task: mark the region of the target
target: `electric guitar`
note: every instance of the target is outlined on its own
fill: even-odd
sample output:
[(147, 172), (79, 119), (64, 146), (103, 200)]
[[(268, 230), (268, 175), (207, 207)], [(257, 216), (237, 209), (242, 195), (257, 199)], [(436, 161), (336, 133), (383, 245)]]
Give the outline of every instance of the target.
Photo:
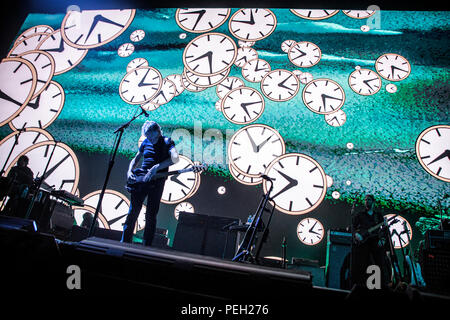
[(203, 171), (207, 169), (207, 164), (202, 164), (200, 165), (193, 165), (190, 167), (178, 170), (171, 171), (165, 172), (157, 172), (149, 181), (145, 181), (145, 177), (149, 170), (141, 169), (143, 168), (138, 168), (133, 170), (133, 175), (127, 179), (127, 184), (125, 187), (128, 192), (133, 192), (142, 189), (140, 188), (145, 188), (147, 184), (153, 180), (173, 175), (178, 175), (183, 173), (192, 171), (196, 173)]
[(383, 221), (370, 228), (365, 232), (362, 234), (360, 233), (363, 238), (363, 240), (357, 240), (355, 237), (355, 242), (359, 244), (361, 244), (367, 241), (367, 240), (376, 236), (376, 233), (373, 232), (379, 229), (379, 228), (389, 221), (393, 220), (398, 214), (393, 215), (395, 216), (390, 217), (388, 221)]

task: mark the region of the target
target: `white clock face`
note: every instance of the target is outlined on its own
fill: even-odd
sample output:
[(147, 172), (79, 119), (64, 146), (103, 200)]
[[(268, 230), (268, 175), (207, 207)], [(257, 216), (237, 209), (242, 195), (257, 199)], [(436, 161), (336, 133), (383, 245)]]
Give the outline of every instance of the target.
[(178, 220), (180, 213), (180, 212), (195, 213), (195, 211), (194, 207), (191, 203), (187, 202), (181, 202), (175, 207), (174, 211), (174, 215), (177, 220)]
[(319, 114), (327, 114), (332, 113), (338, 110), (343, 106), (345, 99), (345, 94), (343, 88), (339, 84), (332, 80), (328, 79), (317, 79), (308, 83), (305, 87), (303, 91), (303, 100), (306, 106), (312, 111)]
[(259, 82), (263, 79), (265, 75), (271, 71), (271, 67), (269, 63), (266, 61), (262, 59), (253, 59), (255, 60), (251, 60), (245, 64), (242, 68), (242, 75), (247, 81), (254, 82)]
[(41, 41), (46, 38), (49, 34), (50, 33), (35, 33), (25, 38), (23, 38), (19, 41), (15, 43), (13, 47), (8, 54), (8, 57), (16, 57), (21, 54), (29, 51), (36, 50), (38, 47)]
[(247, 124), (256, 120), (262, 115), (265, 105), (263, 96), (255, 89), (248, 87), (240, 87), (235, 89), (234, 89), (227, 93), (222, 100), (222, 111), (225, 117), (231, 122), (238, 124)]
[(183, 61), (186, 68), (193, 73), (203, 76), (214, 75), (229, 69), (236, 59), (237, 51), (237, 47), (234, 41), (227, 35), (219, 33), (208, 33), (199, 36), (192, 40), (186, 47), (183, 53)]
[(222, 8), (190, 8), (188, 9), (177, 9), (176, 14), (176, 20), (178, 25), (184, 30), (189, 32), (198, 33), (207, 32), (215, 29), (224, 23), (228, 18), (230, 13), (230, 9)]
[(34, 50), (18, 55), (18, 57), (22, 58), (32, 63), (36, 70), (37, 78), (37, 82), (34, 94), (31, 99), (36, 98), (49, 84), (54, 74), (55, 67), (55, 63), (51, 55), (44, 51)]
[(235, 180), (242, 184), (249, 185), (257, 185), (261, 183), (262, 183), (263, 178), (252, 177), (244, 175), (235, 169), (231, 163), (231, 162), (228, 164), (229, 170), (231, 174)]
[[(168, 204), (174, 204), (182, 201), (192, 196), (197, 184), (197, 181), (200, 175), (191, 171), (186, 172), (169, 176), (165, 183), (164, 190), (162, 195), (161, 202)], [(180, 160), (176, 163), (169, 167), (169, 171), (182, 170), (190, 167), (194, 164), (190, 159), (181, 155), (179, 156)]]
[[(274, 202), (277, 209), (282, 212), (295, 215), (308, 213), (318, 207), (325, 197), (327, 186), (326, 176), (320, 164), (312, 158), (303, 154), (297, 153), (291, 153), (282, 155), (271, 163), (264, 173), (273, 180), (273, 189), (270, 195)], [(264, 192), (267, 193), (270, 183), (263, 181)]]
[(37, 98), (29, 101), (24, 109), (13, 119), (9, 122), (9, 126), (14, 130), (24, 128), (30, 128), (32, 127), (44, 129), (48, 127), (59, 115), (64, 105), (65, 99), (65, 94), (61, 85), (54, 81), (51, 81), (49, 85), (45, 89)]
[(261, 90), (264, 95), (268, 98), (274, 101), (286, 101), (292, 99), (298, 92), (300, 87), (300, 83), (298, 78), (290, 71), (281, 69), (277, 69), (270, 72), (262, 79), (261, 84)]
[(399, 249), (407, 246), (412, 238), (412, 229), (410, 224), (405, 218), (401, 216), (397, 216), (393, 218), (394, 214), (388, 214), (384, 216), (388, 222), (392, 243), (395, 249)]
[(416, 141), (416, 154), (419, 162), (426, 171), (436, 178), (446, 182), (450, 182), (450, 125), (437, 125), (425, 129), (419, 136)]
[(134, 69), (142, 67), (147, 67), (149, 66), (148, 61), (144, 58), (135, 58), (128, 63), (127, 68), (127, 73)]
[(185, 70), (184, 73), (185, 76), (187, 81), (194, 85), (198, 87), (207, 88), (214, 86), (220, 83), (225, 79), (226, 79), (230, 71), (230, 69), (228, 69), (224, 71), (214, 75), (206, 76), (202, 76), (195, 74), (188, 70)]
[(374, 10), (342, 10), (344, 14), (352, 18), (357, 19), (365, 19), (375, 14), (376, 11)]
[(124, 43), (118, 48), (117, 53), (120, 57), (127, 57), (131, 55), (134, 52), (135, 48), (133, 44), (131, 43)]
[(48, 33), (48, 34), (54, 31), (55, 30), (51, 27), (47, 25), (37, 25), (26, 30), (16, 39), (15, 44), (16, 44), (22, 40), (33, 35), (33, 34), (40, 33)]
[(74, 47), (85, 49), (94, 48), (105, 44), (115, 39), (126, 30), (131, 23), (135, 15), (135, 9), (127, 9), (123, 10), (84, 10), (80, 12), (76, 11), (69, 11), (64, 18), (61, 26), (62, 34), (64, 41)]
[(296, 41), (292, 40), (286, 40), (282, 42), (281, 47), (282, 51), (286, 53), (288, 53), (290, 48), (297, 43)]
[[(19, 154), (29, 147), (40, 142), (53, 140), (51, 134), (44, 130), (37, 128), (25, 128), (23, 132), (16, 131), (10, 134), (0, 141), (0, 162), (2, 166), (6, 163), (5, 168), (9, 167), (13, 161), (17, 158)], [(12, 152), (9, 158), (8, 157), (9, 153), (12, 149)], [(13, 147), (13, 146), (17, 141), (17, 144)]]
[(297, 236), (301, 242), (307, 245), (315, 245), (319, 243), (324, 237), (324, 228), (322, 224), (316, 219), (312, 218), (305, 218), (298, 223), (297, 230)]
[(160, 90), (154, 97), (150, 102), (157, 105), (162, 105), (167, 103), (172, 100), (172, 99), (175, 95), (176, 89), (175, 84), (171, 81), (167, 79), (164, 79)]
[(234, 13), (229, 22), (229, 29), (233, 36), (244, 41), (254, 41), (263, 39), (269, 36), (275, 29), (277, 22), (276, 17), (273, 12), (267, 9), (260, 9), (241, 9)]
[(253, 60), (258, 58), (258, 54), (256, 50), (250, 47), (242, 47), (244, 48), (239, 48), (237, 51), (237, 55), (236, 59), (234, 63), (237, 66), (242, 68), (248, 61)]
[(50, 34), (40, 42), (36, 49), (45, 51), (50, 54), (53, 58), (55, 62), (55, 75), (61, 74), (70, 70), (79, 64), (84, 58), (89, 50), (77, 48), (69, 45), (65, 43), (62, 37), (59, 29)]
[[(64, 190), (70, 193), (74, 193), (77, 188), (80, 174), (78, 160), (74, 152), (66, 145), (64, 143), (52, 141), (44, 141), (26, 148), (18, 157), (25, 154), (29, 159), (29, 167), (33, 172), (35, 176), (41, 178), (46, 185), (53, 186), (57, 190)], [(11, 170), (10, 166), (7, 171)], [(47, 170), (46, 170), (47, 162), (48, 164)]]
[(34, 66), (27, 60), (19, 58), (5, 58), (0, 64), (0, 126), (2, 126), (11, 120), (23, 110), (32, 97), (35, 91), (37, 80), (37, 75)]
[(145, 31), (140, 29), (132, 32), (130, 36), (130, 40), (134, 42), (138, 42), (144, 39), (145, 37)]
[(274, 129), (266, 125), (260, 124), (252, 124), (238, 130), (231, 138), (228, 147), (228, 159), (236, 170), (242, 174), (251, 177), (255, 177), (259, 178), (264, 172), (270, 163), (285, 152), (285, 144), (283, 139), (279, 133)]
[(183, 82), (182, 77), (180, 74), (173, 74), (168, 76), (165, 78), (173, 82), (176, 88), (175, 96), (177, 96), (183, 92), (184, 90), (184, 88), (182, 82)]
[(381, 56), (377, 59), (375, 63), (375, 67), (380, 76), (387, 80), (392, 81), (400, 81), (406, 79), (409, 75), (411, 71), (411, 67), (407, 59), (400, 55), (391, 53), (388, 53)]
[(295, 65), (299, 67), (311, 67), (315, 65), (320, 61), (321, 57), (321, 51), (319, 47), (315, 44), (311, 42), (303, 41), (304, 42), (299, 42), (289, 48), (288, 54), (289, 60)]
[(345, 124), (346, 120), (346, 113), (341, 109), (340, 109), (335, 112), (328, 114), (325, 115), (325, 121), (331, 126), (335, 127), (339, 127)]
[[(128, 214), (130, 203), (129, 199), (124, 195), (116, 190), (106, 189), (104, 195), (99, 213), (101, 213), (106, 220), (107, 228), (118, 231), (123, 231), (123, 225), (125, 222)], [(100, 196), (101, 190), (97, 190), (83, 197), (85, 206), (97, 207)], [(146, 207), (143, 206), (138, 217), (135, 227), (134, 232), (141, 230), (145, 227), (145, 215)]]
[(152, 67), (141, 67), (133, 70), (126, 74), (120, 83), (119, 92), (122, 99), (129, 104), (141, 104), (150, 100), (158, 93), (162, 85), (162, 77), (159, 71)]
[(332, 16), (333, 16), (339, 12), (339, 10), (324, 10), (314, 9), (310, 10), (306, 9), (290, 9), (291, 12), (300, 17), (305, 19), (314, 20), (321, 20), (326, 19)]
[(237, 77), (228, 77), (223, 81), (217, 85), (216, 90), (218, 97), (222, 99), (227, 93), (236, 88), (243, 87), (245, 86), (244, 81)]
[(355, 92), (361, 95), (372, 95), (376, 93), (380, 90), (382, 83), (381, 79), (376, 72), (369, 69), (358, 69), (351, 73), (348, 80), (351, 89)]

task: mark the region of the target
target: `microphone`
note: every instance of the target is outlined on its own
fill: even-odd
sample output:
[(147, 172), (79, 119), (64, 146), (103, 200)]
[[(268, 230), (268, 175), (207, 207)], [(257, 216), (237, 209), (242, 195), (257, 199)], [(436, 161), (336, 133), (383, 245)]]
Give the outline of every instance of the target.
[(149, 115), (144, 108), (140, 105), (140, 108), (142, 112), (145, 116), (145, 117), (149, 117)]

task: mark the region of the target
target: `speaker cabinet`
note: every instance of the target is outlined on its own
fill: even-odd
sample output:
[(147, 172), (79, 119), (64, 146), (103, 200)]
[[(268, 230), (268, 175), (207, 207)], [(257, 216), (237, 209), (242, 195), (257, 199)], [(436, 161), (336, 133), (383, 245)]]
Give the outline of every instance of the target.
[(228, 259), (233, 259), (236, 249), (238, 235), (236, 231), (229, 231), (227, 226), (233, 224), (238, 224), (241, 220), (234, 218), (210, 216), (201, 214), (194, 214), (181, 212), (178, 219), (178, 223), (173, 242), (173, 249), (178, 251)]
[(329, 230), (327, 237), (327, 251), (326, 274), (326, 283), (327, 287), (339, 289), (350, 289), (350, 267), (351, 245), (351, 233)]

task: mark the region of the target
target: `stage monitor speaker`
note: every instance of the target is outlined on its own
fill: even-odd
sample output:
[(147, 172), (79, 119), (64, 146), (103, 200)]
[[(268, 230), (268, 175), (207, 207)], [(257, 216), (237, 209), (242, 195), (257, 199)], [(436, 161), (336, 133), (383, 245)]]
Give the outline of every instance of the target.
[(173, 242), (173, 249), (184, 252), (228, 259), (232, 259), (235, 255), (238, 238), (237, 232), (228, 230), (227, 226), (233, 224), (239, 224), (240, 220), (236, 218), (220, 217), (188, 213), (181, 212), (178, 219), (178, 223)]
[(23, 230), (33, 232), (37, 232), (38, 228), (36, 222), (33, 220), (15, 217), (11, 217), (3, 215), (0, 215), (0, 228), (9, 229)]
[(326, 285), (325, 280), (325, 272), (324, 267), (319, 266), (319, 262), (316, 260), (312, 260), (300, 258), (292, 258), (292, 263), (287, 265), (287, 269), (300, 270), (305, 271), (310, 273), (312, 277), (312, 281), (313, 285), (323, 287)]
[(350, 265), (351, 243), (351, 233), (338, 231), (329, 230), (327, 237), (327, 250), (326, 273), (326, 286), (331, 288), (340, 289), (350, 289)]

